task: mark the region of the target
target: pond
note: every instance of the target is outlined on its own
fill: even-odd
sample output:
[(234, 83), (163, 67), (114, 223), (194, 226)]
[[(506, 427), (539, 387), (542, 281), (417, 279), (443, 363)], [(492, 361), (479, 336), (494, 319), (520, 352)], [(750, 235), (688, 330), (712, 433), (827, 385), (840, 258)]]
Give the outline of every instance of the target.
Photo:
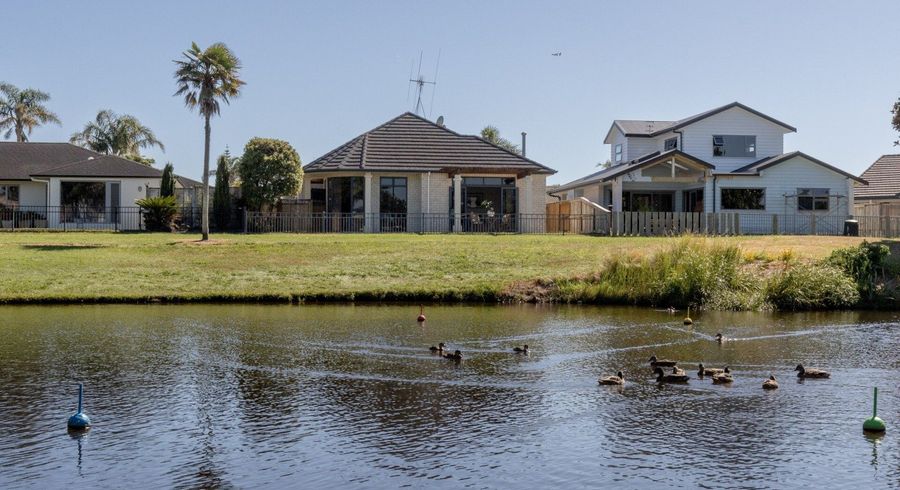
[[(681, 326), (682, 315), (644, 309), (565, 306), (428, 306), (426, 324), (418, 325), (416, 306), (272, 305), (108, 306), (4, 307), (0, 359), (0, 409), (8, 431), (0, 441), (0, 488), (62, 486), (389, 488), (404, 486), (494, 488), (525, 484), (533, 488), (593, 486), (639, 488), (682, 487), (900, 487), (900, 376), (900, 329), (896, 313), (859, 312), (786, 314), (710, 313), (695, 316), (694, 327)], [(693, 378), (685, 385), (657, 385), (647, 363), (651, 355), (678, 360)], [(64, 422), (75, 410), (78, 380), (86, 384), (85, 410), (93, 420), (94, 428), (81, 438), (67, 433)], [(883, 437), (865, 437), (860, 425), (871, 414), (873, 385), (880, 387), (879, 412), (889, 429)], [(736, 381), (729, 387), (695, 377), (700, 361), (711, 367), (731, 366)], [(793, 369), (799, 362), (832, 371), (831, 379), (799, 382)], [(431, 354), (427, 347), (442, 341), (464, 353), (459, 364)], [(597, 377), (622, 369), (628, 382), (623, 388), (598, 386)], [(760, 384), (772, 373), (781, 380), (779, 390), (763, 391)], [(531, 346), (529, 355), (515, 355), (510, 349), (523, 343)], [(729, 339), (720, 346), (712, 338), (719, 330)]]

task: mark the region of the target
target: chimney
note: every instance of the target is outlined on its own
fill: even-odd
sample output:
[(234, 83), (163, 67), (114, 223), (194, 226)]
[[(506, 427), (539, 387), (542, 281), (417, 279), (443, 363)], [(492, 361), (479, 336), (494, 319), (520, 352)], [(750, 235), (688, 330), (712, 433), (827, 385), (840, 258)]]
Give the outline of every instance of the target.
[(521, 154), (523, 157), (526, 156), (526, 137), (527, 133), (523, 131), (521, 134)]

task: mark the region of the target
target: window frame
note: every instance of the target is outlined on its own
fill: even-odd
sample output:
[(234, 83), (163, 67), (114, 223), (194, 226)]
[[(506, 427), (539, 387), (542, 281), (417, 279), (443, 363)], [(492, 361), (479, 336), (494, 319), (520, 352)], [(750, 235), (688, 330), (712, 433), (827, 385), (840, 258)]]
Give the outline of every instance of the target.
[[(408, 213), (408, 202), (409, 198), (408, 191), (408, 178), (404, 176), (383, 176), (379, 178), (379, 212), (383, 214), (404, 214)], [(402, 202), (403, 211), (399, 211), (395, 210), (385, 211), (385, 198), (396, 200), (397, 203)], [(399, 189), (403, 189), (403, 195), (402, 199), (396, 196)]]
[[(2, 189), (2, 193), (0, 193), (0, 207), (10, 207), (14, 208), (19, 206), (21, 201), (21, 189), (19, 184), (0, 184), (0, 189)], [(15, 200), (10, 196), (13, 194), (15, 195)]]
[[(757, 135), (738, 135), (714, 134), (712, 137), (712, 153), (713, 157), (726, 158), (756, 158), (757, 154)], [(742, 153), (737, 155), (728, 153), (728, 148), (737, 145), (736, 139), (740, 139), (740, 146), (742, 149)], [(729, 143), (729, 139), (733, 140)]]
[[(720, 207), (721, 210), (736, 211), (766, 211), (766, 187), (725, 187), (719, 189)], [(762, 207), (727, 207), (725, 204), (725, 191), (757, 191), (761, 192), (759, 199)]]
[[(797, 188), (797, 212), (826, 212), (830, 211), (830, 188)], [(809, 207), (802, 207), (801, 203), (806, 200), (809, 200)], [(820, 203), (824, 206), (819, 207)]]
[[(674, 137), (668, 138), (664, 140), (664, 151), (670, 151), (668, 150), (678, 149), (678, 136)], [(672, 143), (670, 147), (670, 142)]]
[(614, 145), (614, 159), (615, 163), (621, 163), (623, 159), (623, 145), (621, 143)]

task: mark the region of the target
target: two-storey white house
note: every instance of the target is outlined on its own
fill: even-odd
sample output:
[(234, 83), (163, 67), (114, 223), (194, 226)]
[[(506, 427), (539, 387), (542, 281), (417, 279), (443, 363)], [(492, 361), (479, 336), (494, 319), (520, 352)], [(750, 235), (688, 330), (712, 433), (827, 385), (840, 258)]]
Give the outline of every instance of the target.
[(612, 211), (705, 212), (733, 211), (743, 213), (791, 214), (814, 213), (844, 216), (852, 213), (854, 182), (865, 183), (862, 179), (799, 151), (784, 153), (784, 134), (795, 132), (796, 128), (735, 101), (724, 106), (676, 121), (614, 120), (603, 142), (610, 145), (610, 167), (563, 185), (553, 191), (553, 195), (568, 199), (584, 197)]

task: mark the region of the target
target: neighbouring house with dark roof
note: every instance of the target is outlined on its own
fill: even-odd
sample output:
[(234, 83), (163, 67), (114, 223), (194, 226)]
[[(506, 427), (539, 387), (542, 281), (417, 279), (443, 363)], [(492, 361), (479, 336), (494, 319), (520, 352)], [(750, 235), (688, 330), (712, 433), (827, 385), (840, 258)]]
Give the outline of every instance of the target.
[(868, 182), (867, 186), (858, 185), (854, 194), (857, 214), (888, 216), (900, 216), (900, 154), (889, 154), (882, 156), (862, 173), (861, 178)]
[(797, 131), (794, 127), (735, 101), (730, 104), (676, 121), (638, 120), (614, 120), (603, 141), (609, 145), (611, 166), (561, 186), (552, 193), (565, 199), (584, 197), (612, 211), (697, 212), (735, 211), (744, 214), (809, 214), (846, 216), (851, 214), (855, 187), (865, 184), (865, 180), (799, 151), (784, 153), (784, 135)]
[(556, 171), (521, 155), (504, 149), (475, 136), (460, 134), (417, 115), (408, 112), (354, 138), (306, 165), (302, 197), (311, 200), (313, 210), (341, 217), (347, 226), (373, 231), (465, 231), (489, 225), (498, 231), (516, 231), (526, 216), (545, 213), (546, 177)]
[[(107, 228), (110, 223), (119, 223), (121, 208), (135, 206), (134, 202), (147, 196), (148, 187), (159, 187), (162, 172), (152, 167), (116, 156), (101, 154), (67, 143), (0, 142), (0, 210), (6, 210), (0, 221), (0, 227), (64, 227), (76, 225), (81, 228)], [(139, 219), (130, 219), (128, 225), (118, 228), (139, 227)], [(17, 217), (25, 216), (26, 211), (29, 217), (27, 226), (18, 222)]]

